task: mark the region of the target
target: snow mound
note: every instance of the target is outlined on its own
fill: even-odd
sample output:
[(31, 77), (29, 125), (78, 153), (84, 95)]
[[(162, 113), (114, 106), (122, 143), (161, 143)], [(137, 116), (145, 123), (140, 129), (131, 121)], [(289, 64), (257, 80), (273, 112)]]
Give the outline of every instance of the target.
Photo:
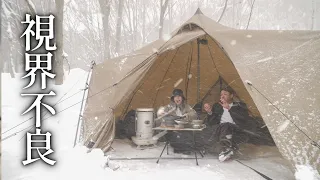
[(296, 170), (295, 174), (295, 178), (298, 180), (319, 180), (320, 178), (320, 176), (318, 172), (308, 165), (296, 165), (297, 170)]

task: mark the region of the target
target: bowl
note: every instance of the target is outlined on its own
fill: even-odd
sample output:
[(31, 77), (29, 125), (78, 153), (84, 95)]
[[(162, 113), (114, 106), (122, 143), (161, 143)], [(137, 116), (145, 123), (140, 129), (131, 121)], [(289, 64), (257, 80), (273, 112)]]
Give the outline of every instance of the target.
[(180, 125), (184, 125), (189, 123), (187, 121), (183, 121), (175, 120), (176, 123)]
[(182, 124), (176, 124), (173, 126), (177, 129), (181, 129), (184, 128), (184, 125)]
[(200, 125), (203, 124), (203, 120), (192, 120), (192, 124), (196, 124)]
[(192, 127), (194, 129), (200, 129), (202, 126), (203, 125), (197, 124), (193, 124)]

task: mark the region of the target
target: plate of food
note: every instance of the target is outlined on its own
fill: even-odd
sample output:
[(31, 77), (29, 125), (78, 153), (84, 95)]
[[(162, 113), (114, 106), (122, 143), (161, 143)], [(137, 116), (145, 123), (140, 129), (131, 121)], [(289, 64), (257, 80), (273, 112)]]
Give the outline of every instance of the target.
[(192, 124), (198, 124), (199, 125), (203, 124), (204, 121), (202, 120), (192, 120)]

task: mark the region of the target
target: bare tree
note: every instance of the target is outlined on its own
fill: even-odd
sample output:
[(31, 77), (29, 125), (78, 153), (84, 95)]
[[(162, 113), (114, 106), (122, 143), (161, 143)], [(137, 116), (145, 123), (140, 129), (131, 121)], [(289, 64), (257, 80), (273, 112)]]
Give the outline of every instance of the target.
[(248, 29), (250, 22), (252, 14), (255, 1), (256, 0), (253, 0), (251, 4), (251, 8), (249, 17), (248, 22), (246, 28), (247, 29)]
[[(16, 1), (17, 2), (11, 1), (3, 1), (1, 12), (2, 19), (1, 28), (1, 32), (5, 35), (1, 38), (2, 42), (0, 45), (1, 47), (1, 58), (3, 58), (0, 65), (2, 72), (9, 72), (12, 78), (16, 77), (15, 76), (15, 72), (22, 72), (23, 63), (21, 55), (23, 54), (22, 51), (23, 47), (19, 40), (21, 34), (23, 30), (20, 22), (24, 20), (21, 14), (19, 5), (21, 3), (26, 4), (24, 2)], [(27, 11), (27, 8), (24, 9)]]
[(55, 17), (56, 21), (55, 22), (56, 32), (55, 34), (57, 50), (55, 51), (55, 55), (53, 63), (54, 71), (56, 75), (55, 79), (55, 83), (56, 85), (60, 85), (63, 84), (64, 71), (63, 66), (63, 26), (64, 0), (55, 0), (56, 6), (57, 15)]
[(103, 16), (102, 17), (103, 28), (104, 36), (104, 59), (109, 59), (110, 57), (110, 35), (109, 22), (110, 8), (111, 0), (99, 0), (100, 6), (100, 10)]
[(146, 30), (146, 22), (145, 24), (146, 21), (146, 17), (145, 19), (146, 15), (146, 7), (145, 3), (143, 3), (143, 7), (142, 18), (142, 44), (144, 44), (146, 40), (146, 35), (145, 37), (146, 32), (145, 28)]
[(315, 18), (315, 11), (316, 7), (315, 9), (316, 5), (315, 0), (312, 0), (312, 8), (311, 23), (311, 30), (314, 30)]
[(225, 3), (225, 5), (223, 10), (217, 22), (221, 22), (220, 21), (222, 18), (226, 10), (228, 2), (228, 0), (226, 0)]
[(167, 9), (168, 3), (169, 0), (161, 0), (160, 3), (160, 16), (159, 31), (159, 38), (160, 40), (163, 36), (163, 24), (165, 16), (165, 13)]
[(121, 34), (121, 30), (122, 20), (122, 16), (123, 8), (124, 0), (119, 0), (118, 9), (117, 23), (116, 28), (116, 50), (115, 50), (117, 54), (120, 54), (120, 50)]
[(34, 5), (32, 1), (30, 0), (26, 0), (27, 4), (28, 7), (31, 12), (32, 16), (35, 16), (37, 13)]

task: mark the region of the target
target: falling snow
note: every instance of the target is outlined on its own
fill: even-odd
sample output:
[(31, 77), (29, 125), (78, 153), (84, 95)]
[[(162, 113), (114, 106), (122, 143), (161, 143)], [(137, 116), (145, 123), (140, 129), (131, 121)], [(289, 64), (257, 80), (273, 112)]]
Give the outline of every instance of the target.
[(168, 41), (170, 38), (171, 40), (171, 38), (170, 34), (164, 34), (162, 39), (165, 41)]
[(280, 125), (277, 129), (277, 133), (281, 133), (282, 132), (287, 128), (290, 123), (290, 122), (291, 121), (287, 120), (285, 122)]
[(257, 61), (258, 63), (263, 62), (265, 62), (273, 59), (273, 57), (268, 57)]
[(35, 6), (31, 0), (27, 0), (27, 2), (31, 7), (32, 9), (36, 11), (36, 10)]
[(63, 49), (62, 57), (67, 58), (68, 56), (68, 55)]
[(122, 59), (119, 64), (120, 72), (122, 69), (123, 64), (127, 61), (127, 57), (126, 57)]
[(172, 46), (171, 45), (169, 49), (173, 50), (177, 48), (175, 47), (177, 46), (173, 45)]
[(164, 86), (160, 86), (162, 87), (159, 87), (155, 90), (158, 90), (162, 88), (164, 88)]
[(13, 37), (13, 35), (10, 23), (8, 21), (8, 26), (7, 31), (9, 38), (12, 39)]
[(252, 82), (248, 80), (245, 80), (245, 81), (248, 85), (252, 85)]
[(182, 78), (178, 80), (174, 85), (175, 88), (178, 87), (183, 80)]
[(287, 80), (285, 78), (281, 78), (277, 83), (277, 84), (281, 84), (285, 82)]

